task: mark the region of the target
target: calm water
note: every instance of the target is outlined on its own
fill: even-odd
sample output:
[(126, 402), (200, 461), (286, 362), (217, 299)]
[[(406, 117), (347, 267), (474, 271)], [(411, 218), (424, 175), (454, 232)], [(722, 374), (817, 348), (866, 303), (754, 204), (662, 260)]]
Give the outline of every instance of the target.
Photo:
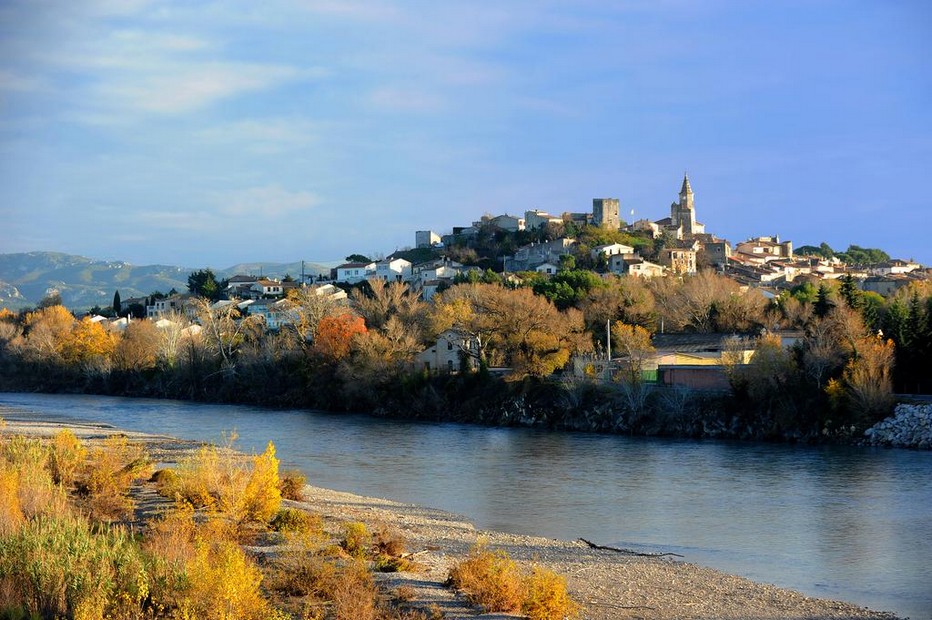
[(122, 428), (218, 442), (223, 432), (237, 429), (242, 449), (261, 451), (269, 440), (274, 441), (284, 465), (301, 468), (315, 485), (425, 505), (465, 515), (481, 528), (567, 539), (583, 537), (598, 543), (681, 553), (689, 560), (817, 596), (844, 600), (925, 620), (932, 618), (932, 452), (667, 440), (375, 420), (365, 416), (121, 398), (0, 393), (0, 416), (10, 419), (35, 413), (108, 423)]

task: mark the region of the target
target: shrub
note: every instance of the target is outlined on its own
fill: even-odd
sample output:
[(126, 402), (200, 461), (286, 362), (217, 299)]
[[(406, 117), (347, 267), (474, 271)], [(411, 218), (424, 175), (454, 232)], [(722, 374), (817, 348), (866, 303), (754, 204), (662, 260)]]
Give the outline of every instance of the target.
[(79, 439), (69, 429), (64, 429), (55, 435), (51, 443), (49, 451), (49, 465), (53, 481), (68, 488), (74, 481), (76, 472), (83, 463), (87, 455), (87, 451), (82, 445)]
[(520, 610), (524, 596), (524, 582), (516, 563), (503, 551), (490, 552), (482, 545), (477, 545), (465, 560), (455, 565), (450, 571), (449, 582), (455, 587), (465, 593), (468, 600), (490, 612), (511, 612)]
[(0, 536), (5, 536), (14, 532), (23, 524), (24, 517), (19, 496), (19, 476), (17, 472), (0, 459)]
[(242, 499), (242, 508), (236, 511), (241, 513), (238, 520), (267, 522), (277, 513), (281, 505), (281, 492), (279, 488), (280, 482), (278, 472), (279, 461), (275, 456), (275, 446), (270, 440), (264, 453), (252, 458), (252, 469), (247, 482)]
[(279, 509), (281, 502), (281, 493), (279, 489), (278, 464), (273, 443), (269, 442), (265, 452), (248, 461), (233, 452), (232, 445), (236, 437), (234, 433), (230, 438), (226, 447), (222, 449), (212, 446), (204, 446), (191, 458), (181, 462), (177, 471), (180, 479), (177, 490), (181, 497), (196, 507), (202, 507), (222, 513), (239, 525), (253, 521), (268, 522)]
[(103, 520), (125, 517), (133, 510), (133, 502), (128, 493), (132, 484), (136, 479), (149, 477), (150, 461), (142, 446), (128, 443), (124, 436), (112, 436), (104, 440), (103, 446), (92, 450), (89, 462), (85, 468), (84, 478), (79, 485), (86, 497), (87, 508), (92, 518)]
[(377, 552), (391, 557), (398, 557), (405, 553), (406, 547), (406, 541), (402, 534), (396, 530), (383, 526), (376, 532), (374, 539), (374, 546)]
[(161, 469), (154, 472), (150, 478), (149, 481), (155, 484), (159, 494), (165, 497), (173, 497), (180, 490), (180, 478), (175, 470), (169, 469)]
[[(49, 452), (38, 440), (15, 435), (3, 444), (2, 455), (17, 478), (16, 484), (19, 507), (26, 518), (38, 515), (61, 515), (67, 512), (67, 500), (62, 489), (55, 484), (48, 468)], [(7, 492), (11, 490), (12, 481), (7, 482)]]
[(339, 620), (376, 620), (378, 616), (378, 594), (371, 576), (361, 562), (355, 562), (343, 568), (331, 596), (334, 613)]
[(185, 502), (178, 502), (174, 507), (148, 523), (143, 543), (143, 549), (148, 554), (152, 584), (152, 596), (154, 600), (171, 605), (175, 603), (186, 582), (185, 568), (195, 555), (195, 539), (196, 529), (193, 506)]
[(401, 585), (396, 588), (394, 592), (394, 599), (405, 604), (415, 599), (416, 593), (413, 587), (408, 585)]
[(284, 508), (279, 510), (270, 523), (271, 527), (276, 531), (285, 533), (308, 534), (316, 530), (320, 530), (322, 526), (322, 521), (319, 515), (313, 515), (305, 511), (289, 508)]
[(568, 595), (565, 578), (547, 569), (535, 566), (531, 574), (525, 580), (525, 587), (526, 595), (521, 607), (523, 613), (531, 620), (560, 620), (578, 617), (578, 606)]
[(344, 525), (344, 536), (341, 542), (341, 547), (350, 555), (357, 558), (361, 558), (367, 555), (369, 546), (371, 541), (371, 536), (365, 524), (360, 522), (349, 522)]
[(301, 471), (292, 469), (282, 472), (280, 483), (280, 490), (282, 498), (297, 501), (304, 501), (304, 488), (306, 484), (306, 477)]
[(339, 572), (336, 564), (324, 558), (305, 551), (293, 551), (285, 554), (275, 568), (273, 581), (270, 587), (275, 590), (293, 596), (309, 596), (319, 599), (328, 600), (340, 578)]
[(199, 541), (192, 561), (187, 566), (188, 587), (181, 608), (184, 616), (208, 620), (264, 620), (273, 612), (260, 591), (262, 573), (246, 556), (237, 544), (229, 541), (211, 542)]
[(14, 534), (0, 539), (0, 591), (10, 594), (6, 604), (31, 614), (49, 617), (101, 618), (105, 615), (120, 615), (139, 610), (148, 593), (148, 580), (139, 550), (130, 537), (121, 530), (106, 530), (94, 535), (86, 519), (68, 516), (61, 517), (40, 516), (28, 521)]

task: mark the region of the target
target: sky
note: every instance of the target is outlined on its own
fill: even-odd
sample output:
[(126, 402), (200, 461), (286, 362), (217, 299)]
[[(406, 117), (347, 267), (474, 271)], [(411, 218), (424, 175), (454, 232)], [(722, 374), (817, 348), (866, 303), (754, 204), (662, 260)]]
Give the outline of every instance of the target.
[(925, 0), (440, 0), (266, 0), (262, 2), (125, 0), (0, 0), (0, 252), (55, 251), (108, 260), (221, 268), (244, 262), (339, 261), (350, 253), (383, 254), (414, 245), (415, 230), (449, 231), (491, 213), (590, 211), (593, 197), (619, 197), (624, 219), (665, 218), (688, 171), (699, 219), (711, 233), (735, 242), (754, 236), (777, 235), (798, 245), (826, 243), (841, 250), (854, 243), (932, 265), (932, 3)]

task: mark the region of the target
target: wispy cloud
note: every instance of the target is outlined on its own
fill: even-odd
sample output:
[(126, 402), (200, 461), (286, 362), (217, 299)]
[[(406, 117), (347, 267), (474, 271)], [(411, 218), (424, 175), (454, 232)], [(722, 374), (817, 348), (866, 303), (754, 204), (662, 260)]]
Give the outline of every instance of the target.
[(306, 191), (288, 191), (277, 185), (270, 185), (216, 194), (214, 201), (223, 215), (238, 217), (243, 216), (277, 219), (282, 216), (311, 209), (318, 203), (317, 197)]
[(318, 131), (317, 125), (303, 118), (263, 118), (261, 119), (248, 119), (209, 127), (199, 131), (195, 135), (201, 141), (208, 144), (233, 146), (256, 153), (267, 154), (276, 153), (304, 147), (315, 142)]

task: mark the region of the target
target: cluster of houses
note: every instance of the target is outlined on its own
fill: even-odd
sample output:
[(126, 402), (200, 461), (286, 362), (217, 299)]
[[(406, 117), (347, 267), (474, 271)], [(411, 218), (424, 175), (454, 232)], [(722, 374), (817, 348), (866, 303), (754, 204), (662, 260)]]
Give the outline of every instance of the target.
[[(588, 248), (593, 262), (608, 273), (646, 278), (697, 273), (701, 260), (742, 284), (774, 291), (806, 281), (837, 278), (850, 274), (858, 279), (864, 289), (886, 295), (916, 279), (929, 279), (930, 272), (915, 262), (898, 260), (854, 269), (835, 259), (794, 255), (792, 243), (775, 236), (755, 237), (734, 245), (707, 232), (696, 218), (694, 196), (688, 177), (684, 175), (678, 201), (671, 204), (669, 217), (654, 221), (644, 219), (623, 225), (618, 198), (593, 198), (592, 212), (554, 214), (539, 210), (526, 211), (523, 218), (509, 215), (487, 216), (467, 227), (455, 227), (448, 236), (425, 230), (415, 232), (416, 248), (441, 248), (470, 242), (485, 228), (514, 232), (559, 224), (593, 225), (665, 238), (655, 263), (642, 258), (630, 245), (615, 243)], [(395, 255), (380, 260), (344, 263), (331, 270), (329, 279), (321, 276), (311, 288), (316, 294), (344, 303), (348, 295), (338, 284), (352, 285), (375, 277), (386, 282), (404, 282), (427, 301), (457, 277), (479, 268), (466, 266), (445, 256), (417, 264)], [(653, 338), (657, 354), (647, 363), (648, 378), (662, 384), (701, 389), (727, 389), (722, 360), (726, 345), (725, 336), (713, 334), (657, 335)], [(277, 330), (297, 319), (286, 299), (290, 291), (308, 284), (239, 274), (229, 279), (224, 299), (217, 306), (235, 304), (245, 315), (261, 315), (268, 329)], [(535, 271), (549, 276), (558, 273), (567, 256), (577, 251), (575, 238), (563, 237), (520, 247), (502, 261), (505, 272)], [(474, 342), (448, 331), (415, 359), (416, 366), (434, 372), (453, 372), (475, 362)], [(174, 295), (154, 301), (145, 308), (147, 317), (158, 323), (177, 313), (195, 319), (197, 310), (190, 295)], [(573, 370), (579, 376), (610, 377), (614, 362), (604, 357), (590, 356), (574, 359)], [(780, 334), (788, 344), (800, 335), (796, 333)], [(125, 328), (126, 318), (112, 323), (116, 329)], [(740, 352), (744, 358), (750, 357), (750, 348)], [(145, 299), (124, 301), (143, 304)]]

